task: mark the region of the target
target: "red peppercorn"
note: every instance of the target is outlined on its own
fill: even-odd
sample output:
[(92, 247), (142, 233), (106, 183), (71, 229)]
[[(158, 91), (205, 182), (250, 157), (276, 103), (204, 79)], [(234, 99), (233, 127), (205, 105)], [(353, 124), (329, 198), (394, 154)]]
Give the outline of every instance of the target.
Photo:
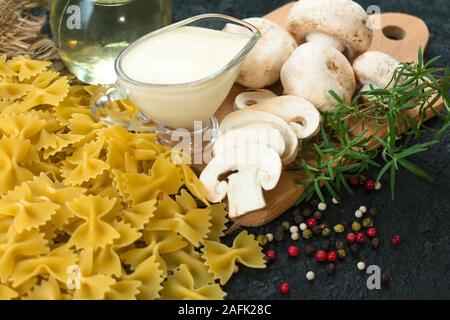
[(308, 219), (307, 222), (307, 226), (311, 229), (315, 227), (316, 225), (317, 227), (318, 221), (314, 218), (310, 218), (312, 219)]
[(268, 250), (266, 253), (266, 257), (269, 261), (273, 261), (272, 262), (276, 260), (276, 254), (275, 250)]
[(346, 237), (346, 241), (350, 244), (353, 244), (356, 240), (356, 234), (354, 233), (348, 233)]
[(289, 256), (294, 257), (298, 256), (299, 252), (300, 252), (298, 247), (296, 246), (291, 246), (288, 248), (288, 252)]
[(375, 238), (377, 236), (377, 232), (376, 228), (372, 228), (374, 227), (370, 228), (367, 231), (367, 236), (370, 238)]
[(286, 294), (289, 293), (290, 289), (290, 287), (288, 283), (284, 282), (282, 284), (281, 282), (279, 289), (282, 294)]
[(321, 249), (317, 251), (315, 256), (317, 261), (320, 262), (325, 262), (327, 260), (327, 256), (328, 256), (326, 251)]
[(365, 186), (366, 190), (371, 191), (375, 189), (375, 185), (376, 185), (374, 180), (367, 180), (365, 184)]
[(328, 262), (332, 263), (337, 261), (337, 256), (336, 252), (332, 251), (330, 251), (329, 253), (328, 251), (327, 258)]
[(358, 177), (354, 176), (352, 176), (348, 178), (348, 180), (349, 184), (353, 186), (357, 186), (359, 184), (359, 180)]
[(399, 246), (401, 242), (401, 237), (398, 235), (397, 235), (393, 237), (391, 241), (394, 246)]
[(366, 238), (366, 235), (363, 233), (359, 233), (357, 234), (356, 235), (356, 242), (360, 244), (364, 242), (365, 242)]

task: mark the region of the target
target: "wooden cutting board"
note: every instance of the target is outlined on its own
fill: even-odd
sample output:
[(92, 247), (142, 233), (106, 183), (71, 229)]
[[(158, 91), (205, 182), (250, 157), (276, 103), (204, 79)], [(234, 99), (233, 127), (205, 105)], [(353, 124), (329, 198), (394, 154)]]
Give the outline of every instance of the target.
[[(395, 57), (400, 61), (405, 62), (417, 62), (417, 56), (419, 48), (425, 49), (429, 39), (429, 31), (424, 21), (416, 17), (399, 13), (384, 13), (371, 16), (371, 21), (380, 27), (375, 32), (373, 43), (369, 50), (383, 51)], [(267, 205), (264, 209), (249, 213), (236, 219), (235, 222), (240, 225), (248, 227), (257, 227), (265, 224), (273, 220), (291, 208), (299, 199), (305, 190), (304, 186), (296, 184), (295, 180), (301, 178), (301, 173), (292, 172), (284, 172), (277, 187), (273, 190), (265, 193)], [(216, 114), (219, 122), (228, 114), (233, 111), (235, 97), (245, 89), (235, 84), (226, 100)], [(269, 19), (285, 27), (288, 14), (294, 3), (290, 3), (268, 14), (265, 18)], [(280, 95), (282, 90), (281, 85), (277, 84), (272, 89)]]

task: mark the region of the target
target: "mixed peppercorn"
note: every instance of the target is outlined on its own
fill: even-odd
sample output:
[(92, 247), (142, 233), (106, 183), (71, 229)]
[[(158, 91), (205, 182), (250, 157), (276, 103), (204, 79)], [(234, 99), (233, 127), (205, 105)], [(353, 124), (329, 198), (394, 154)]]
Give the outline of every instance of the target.
[[(320, 247), (312, 244), (306, 244), (303, 251), (296, 245), (288, 246), (287, 255), (292, 258), (298, 257), (303, 252), (308, 257), (314, 257), (319, 264), (324, 266), (327, 274), (335, 275), (338, 263), (345, 260), (349, 254), (355, 258), (359, 256), (364, 243), (369, 242), (369, 246), (374, 250), (379, 249), (381, 244), (378, 231), (373, 218), (379, 214), (379, 208), (369, 208), (361, 205), (355, 212), (355, 220), (350, 223), (344, 221), (333, 226), (322, 223), (328, 205), (315, 200), (310, 203), (316, 210), (305, 209), (302, 211), (298, 208), (293, 209), (293, 225), (288, 221), (283, 221), (276, 229), (273, 234), (260, 235), (256, 238), (262, 246), (273, 241), (280, 242), (284, 240), (285, 233), (289, 232), (292, 241), (316, 239), (321, 239)], [(369, 191), (381, 189), (381, 184), (376, 184), (374, 180), (350, 177), (348, 183), (354, 186), (362, 185)], [(266, 258), (269, 263), (275, 262), (277, 257), (275, 250), (271, 249), (266, 251)], [(283, 294), (287, 294), (290, 290), (289, 282), (282, 282), (279, 287), (279, 291)], [(401, 243), (401, 237), (397, 235), (391, 238), (392, 245), (397, 248)], [(312, 270), (306, 273), (306, 280), (313, 282), (316, 278), (316, 274)], [(363, 260), (355, 264), (358, 270), (365, 271), (367, 266)], [(386, 271), (382, 276), (382, 284), (387, 285), (391, 278)], [(332, 204), (339, 205), (339, 200), (333, 198)], [(340, 211), (345, 214), (345, 208)]]

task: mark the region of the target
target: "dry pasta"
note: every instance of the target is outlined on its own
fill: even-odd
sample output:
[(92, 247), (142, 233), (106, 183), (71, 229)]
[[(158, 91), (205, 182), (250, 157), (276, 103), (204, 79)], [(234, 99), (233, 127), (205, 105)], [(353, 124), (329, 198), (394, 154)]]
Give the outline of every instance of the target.
[[(51, 63), (33, 60), (25, 56), (9, 60), (4, 56), (0, 56), (0, 299), (56, 300), (85, 299), (131, 300), (136, 299), (223, 299), (226, 295), (217, 280), (225, 284), (236, 261), (257, 269), (264, 266), (260, 249), (255, 241), (245, 233), (238, 236), (233, 247), (229, 248), (217, 242), (226, 233), (226, 204), (209, 205), (205, 190), (191, 167), (172, 162), (170, 149), (157, 143), (157, 135), (146, 133), (132, 133), (121, 127), (109, 127), (95, 119), (88, 106), (97, 86), (71, 86), (68, 78), (48, 70)], [(123, 101), (110, 106), (118, 110), (133, 112), (137, 108), (129, 101)]]

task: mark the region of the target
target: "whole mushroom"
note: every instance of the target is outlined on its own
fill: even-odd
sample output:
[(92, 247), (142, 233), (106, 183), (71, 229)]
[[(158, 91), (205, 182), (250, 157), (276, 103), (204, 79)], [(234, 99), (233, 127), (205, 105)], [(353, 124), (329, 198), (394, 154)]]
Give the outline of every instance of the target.
[(309, 101), (318, 109), (323, 112), (334, 112), (339, 104), (329, 92), (334, 91), (345, 103), (350, 103), (356, 88), (356, 81), (352, 66), (343, 54), (331, 46), (314, 43), (306, 43), (297, 48), (282, 68), (281, 79), (284, 88), (285, 94), (299, 96)]
[[(253, 25), (260, 30), (262, 37), (247, 56), (242, 65), (237, 81), (237, 83), (245, 87), (255, 89), (260, 89), (271, 85), (278, 81), (280, 77), (280, 72), (283, 65), (295, 49), (297, 45), (296, 41), (287, 31), (277, 24), (271, 21), (261, 18), (250, 18), (243, 20)], [(238, 33), (246, 33), (249, 31), (236, 25), (228, 24), (223, 30), (227, 32)]]
[(343, 53), (347, 48), (349, 53), (356, 52), (363, 52), (367, 51), (371, 44), (373, 37), (373, 30), (368, 27), (368, 14), (360, 5), (350, 0), (302, 0), (297, 2), (290, 12), (288, 18), (288, 29), (296, 38), (300, 42), (312, 42), (330, 45)]
[(396, 71), (400, 65), (400, 62), (391, 56), (385, 53), (376, 51), (367, 51), (356, 59), (352, 65), (358, 81), (365, 88), (372, 86), (375, 88), (386, 88), (393, 84), (392, 80)]

